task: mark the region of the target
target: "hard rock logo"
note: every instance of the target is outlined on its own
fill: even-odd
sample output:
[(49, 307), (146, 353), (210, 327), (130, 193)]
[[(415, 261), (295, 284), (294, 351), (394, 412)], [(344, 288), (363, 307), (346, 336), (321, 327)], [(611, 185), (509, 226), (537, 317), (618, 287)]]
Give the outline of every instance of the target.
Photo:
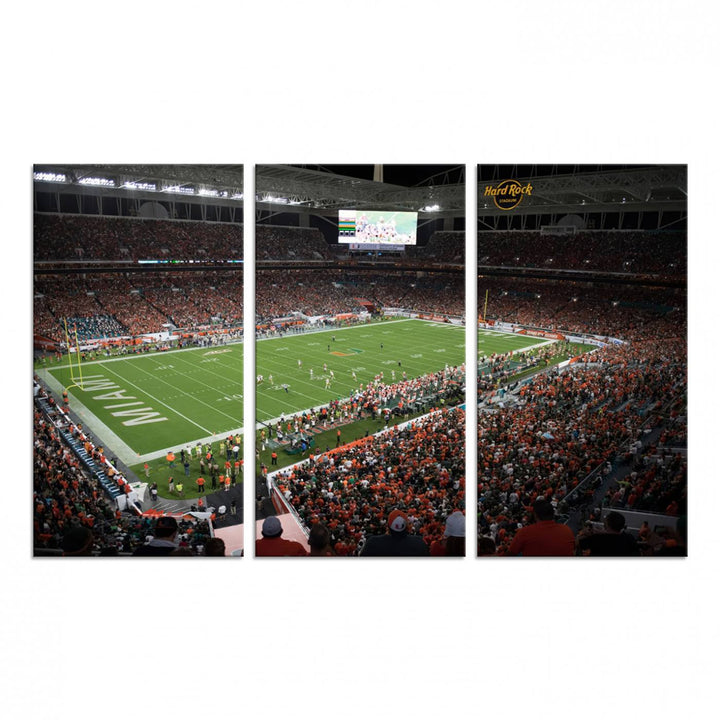
[(511, 210), (517, 207), (525, 196), (531, 195), (533, 189), (531, 184), (523, 185), (518, 180), (504, 180), (494, 186), (490, 185), (486, 185), (484, 191), (484, 196), (491, 196), (497, 208), (506, 211)]

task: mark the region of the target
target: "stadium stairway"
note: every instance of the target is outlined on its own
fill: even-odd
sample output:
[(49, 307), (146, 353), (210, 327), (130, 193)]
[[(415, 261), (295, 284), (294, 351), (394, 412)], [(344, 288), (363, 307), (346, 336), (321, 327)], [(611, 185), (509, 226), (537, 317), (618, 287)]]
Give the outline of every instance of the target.
[[(577, 534), (593, 509), (603, 507), (603, 499), (608, 493), (611, 487), (615, 486), (627, 473), (633, 461), (626, 462), (622, 453), (618, 453), (611, 463), (612, 468), (610, 474), (598, 476), (601, 480), (595, 488), (591, 499), (586, 501), (569, 512), (566, 524)], [(656, 427), (642, 437), (642, 450), (656, 442), (662, 432), (662, 427)], [(623, 508), (613, 508), (622, 512)]]
[[(80, 460), (89, 473), (97, 480), (109, 496), (114, 499), (122, 495), (122, 492), (116, 483), (108, 476), (100, 465), (94, 461), (92, 457), (87, 453), (83, 445), (66, 430), (62, 428), (58, 428), (58, 432), (65, 443), (74, 453)], [(47, 417), (52, 414), (52, 408), (45, 398), (39, 398), (37, 402)]]

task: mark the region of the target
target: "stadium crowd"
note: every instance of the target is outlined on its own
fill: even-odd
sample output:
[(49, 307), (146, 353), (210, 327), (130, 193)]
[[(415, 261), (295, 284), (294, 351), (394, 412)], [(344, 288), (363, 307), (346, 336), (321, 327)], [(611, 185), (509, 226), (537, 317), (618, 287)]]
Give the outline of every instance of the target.
[(674, 316), (678, 318), (675, 322), (682, 326), (685, 302), (684, 290), (679, 289), (621, 285), (601, 286), (570, 281), (502, 279), (483, 276), (478, 281), (478, 310), (480, 318), (490, 320), (566, 333), (580, 333), (621, 338), (638, 336), (657, 323), (661, 323)]
[(329, 247), (320, 231), (312, 228), (286, 227), (257, 224), (255, 229), (256, 251), (256, 261), (275, 260), (291, 261), (300, 260), (319, 260), (332, 258)]
[[(687, 511), (687, 416), (687, 339), (684, 289), (578, 283), (565, 279), (539, 280), (482, 276), (478, 283), (478, 310), (482, 318), (567, 333), (585, 333), (625, 340), (587, 355), (560, 372), (539, 374), (481, 410), (478, 419), (478, 553), (515, 555), (522, 531), (541, 516), (566, 513), (573, 493), (592, 473), (614, 477), (598, 505), (608, 510), (657, 512), (678, 517)], [(443, 538), (446, 520), (464, 503), (464, 412), (458, 409), (441, 411), (412, 424), (311, 459), (279, 476), (280, 488), (308, 528), (325, 527), (334, 555), (359, 555), (368, 537), (386, 532), (391, 509), (402, 509), (412, 532), (421, 536), (428, 548)], [(200, 327), (218, 319), (229, 327), (242, 321), (242, 281), (239, 273), (204, 270), (198, 273), (88, 274), (74, 277), (42, 275), (35, 282), (34, 332), (62, 342), (66, 318), (81, 339), (158, 333), (168, 321), (180, 327)], [(395, 308), (464, 315), (464, 281), (462, 276), (349, 270), (256, 270), (256, 315), (260, 324), (298, 311), (311, 316), (358, 312), (364, 297), (378, 309)], [(132, 554), (156, 531), (153, 519), (119, 514), (61, 441), (52, 422), (36, 411), (33, 457), (35, 547), (60, 550), (71, 530), (91, 531), (93, 553)], [(242, 257), (242, 225), (35, 215), (35, 261), (144, 259), (219, 260)], [(685, 237), (676, 233), (604, 231), (565, 237), (526, 232), (479, 232), (477, 261), (482, 265), (661, 275), (676, 278), (686, 273)], [(329, 259), (330, 251), (318, 230), (257, 226), (257, 259), (291, 261)], [(374, 413), (391, 402), (405, 402), (419, 390), (417, 382), (437, 383), (437, 376), (389, 385), (381, 379), (362, 391), (354, 403), (330, 408), (333, 413)], [(427, 246), (408, 253), (410, 261), (458, 262), (464, 255), (464, 233), (435, 232)], [(509, 377), (508, 358), (491, 358), (490, 377), (479, 377), (480, 400), (494, 398), (498, 380)], [(178, 537), (190, 553), (202, 554), (209, 538), (203, 526), (182, 526)], [(574, 554), (586, 554), (589, 529), (574, 537)], [(667, 549), (667, 542), (657, 541), (651, 548)], [(649, 427), (659, 436), (645, 442)]]
[(276, 318), (286, 317), (297, 311), (308, 316), (332, 315), (355, 312), (361, 309), (356, 297), (349, 294), (340, 285), (343, 275), (341, 270), (265, 270), (258, 268), (256, 272), (256, 316), (259, 323), (266, 322)]
[[(610, 507), (640, 509), (679, 514), (686, 512), (686, 464), (682, 455), (672, 454), (664, 448), (669, 441), (681, 443), (686, 436), (687, 343), (684, 323), (673, 314), (634, 334), (623, 345), (610, 344), (562, 370), (536, 376), (508, 396), (478, 414), (478, 513), (479, 533), (495, 542), (497, 554), (509, 554), (516, 531), (531, 522), (533, 505), (539, 498), (566, 512), (565, 498), (593, 471), (612, 472), (619, 458), (637, 453), (649, 428), (661, 429), (663, 451), (652, 445), (636, 457), (627, 475), (609, 490), (601, 504)], [(495, 388), (486, 390), (488, 397), (495, 393)]]
[(226, 271), (205, 271), (201, 273), (169, 273), (153, 272), (140, 275), (101, 273), (78, 277), (72, 285), (61, 275), (44, 275), (36, 279), (34, 303), (34, 333), (60, 342), (65, 339), (64, 320), (68, 318), (68, 328), (77, 327), (79, 340), (134, 336), (165, 330), (164, 325), (169, 322), (180, 328), (197, 328), (214, 325), (226, 328), (241, 325), (243, 315), (242, 274)]
[[(383, 372), (365, 385), (361, 385), (345, 400), (335, 400), (322, 407), (287, 416), (283, 414), (274, 427), (275, 437), (280, 440), (287, 434), (311, 431), (314, 427), (325, 428), (339, 421), (348, 422), (365, 419), (387, 420), (392, 413), (403, 416), (420, 407), (427, 408), (431, 403), (449, 404), (463, 397), (462, 391), (465, 381), (465, 366), (463, 364), (414, 378), (408, 378), (406, 373), (398, 371), (398, 382), (394, 371), (385, 378)], [(267, 435), (264, 429), (260, 437), (263, 451)]]
[(319, 522), (328, 529), (333, 553), (341, 557), (360, 554), (367, 537), (385, 534), (390, 511), (399, 510), (406, 514), (410, 532), (422, 537), (429, 550), (432, 544), (443, 539), (446, 521), (452, 513), (463, 509), (465, 491), (464, 442), (465, 412), (458, 407), (434, 412), (403, 427), (398, 425), (381, 434), (321, 455), (278, 474), (275, 479), (280, 490), (293, 506), (304, 525), (310, 529)]
[(573, 235), (541, 234), (537, 231), (478, 232), (478, 265), (483, 266), (550, 268), (560, 268), (568, 270), (598, 271), (631, 274), (657, 274), (665, 276), (677, 276), (686, 273), (687, 267), (686, 233), (668, 231), (583, 231)]
[[(48, 416), (36, 404), (33, 420), (34, 431), (33, 452), (33, 545), (36, 556), (45, 554), (123, 556), (146, 553), (141, 550), (151, 539), (162, 536), (162, 528), (158, 529), (167, 519), (160, 520), (158, 515), (140, 515), (127, 511), (121, 511), (82, 464), (70, 447), (64, 442), (59, 432), (59, 427), (66, 427), (75, 439), (79, 438), (96, 461), (103, 459), (103, 449), (92, 444), (84, 433), (82, 427), (70, 424), (57, 413)], [(202, 555), (217, 554), (219, 542), (212, 536), (207, 522), (186, 517), (173, 520), (176, 531), (171, 547), (166, 546), (171, 555)], [(40, 397), (52, 399), (42, 387), (36, 386)], [(121, 474), (110, 475), (128, 486)]]
[(436, 231), (430, 237), (426, 245), (407, 248), (409, 257), (417, 260), (451, 264), (464, 262), (465, 254), (465, 231)]
[(266, 270), (258, 269), (256, 273), (256, 312), (260, 323), (287, 316), (294, 312), (301, 312), (308, 316), (331, 315), (358, 312), (364, 308), (359, 300), (367, 300), (377, 310), (388, 308), (400, 308), (411, 311), (460, 316), (464, 315), (464, 279), (460, 276), (430, 275), (418, 279), (416, 273), (388, 272), (356, 273), (339, 270)]
[(243, 228), (241, 224), (91, 216), (46, 214), (36, 213), (34, 217), (34, 261), (39, 262), (66, 261), (115, 261), (164, 260), (225, 261), (243, 259)]

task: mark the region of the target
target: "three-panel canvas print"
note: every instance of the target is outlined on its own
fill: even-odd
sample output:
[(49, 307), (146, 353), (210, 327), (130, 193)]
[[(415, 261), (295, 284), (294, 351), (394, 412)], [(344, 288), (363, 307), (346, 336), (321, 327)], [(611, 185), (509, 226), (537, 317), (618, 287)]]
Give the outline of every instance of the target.
[(34, 165), (33, 170), (33, 557), (244, 557), (244, 562), (267, 562), (266, 557), (383, 558), (477, 558), (477, 572), (489, 558), (570, 557), (658, 557), (687, 556), (687, 165), (506, 165), (420, 164), (254, 165), (252, 197), (245, 196), (243, 165)]

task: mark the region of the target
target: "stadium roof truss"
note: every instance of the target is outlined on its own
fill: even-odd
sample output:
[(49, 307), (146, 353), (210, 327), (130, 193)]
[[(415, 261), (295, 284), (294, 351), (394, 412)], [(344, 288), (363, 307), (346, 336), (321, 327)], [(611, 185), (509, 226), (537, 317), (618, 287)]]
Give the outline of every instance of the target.
[(95, 196), (100, 200), (104, 198), (126, 198), (140, 201), (199, 202), (207, 205), (242, 206), (243, 198), (243, 165), (102, 165), (84, 164), (48, 165), (36, 164), (34, 168), (34, 181), (36, 190), (65, 195)]
[[(448, 173), (442, 173), (437, 176), (437, 184), (424, 184), (408, 187), (346, 176), (334, 173), (282, 165), (258, 165), (256, 169), (256, 203), (258, 208), (277, 210), (279, 205), (310, 208), (314, 214), (322, 215), (324, 211), (332, 212), (341, 209), (381, 209), (418, 212), (429, 217), (465, 216), (465, 183), (451, 183)], [(429, 206), (439, 206), (438, 210), (422, 212)]]
[[(590, 213), (650, 213), (679, 212), (684, 217), (687, 211), (687, 168), (684, 164), (663, 166), (650, 166), (646, 168), (526, 178), (514, 178), (523, 185), (532, 184), (532, 193), (523, 197), (521, 204), (512, 210), (512, 215), (546, 215), (559, 216), (569, 214), (586, 215)], [(508, 216), (508, 211), (497, 208), (491, 196), (485, 194), (487, 186), (497, 184), (489, 181), (478, 181), (478, 217)]]

